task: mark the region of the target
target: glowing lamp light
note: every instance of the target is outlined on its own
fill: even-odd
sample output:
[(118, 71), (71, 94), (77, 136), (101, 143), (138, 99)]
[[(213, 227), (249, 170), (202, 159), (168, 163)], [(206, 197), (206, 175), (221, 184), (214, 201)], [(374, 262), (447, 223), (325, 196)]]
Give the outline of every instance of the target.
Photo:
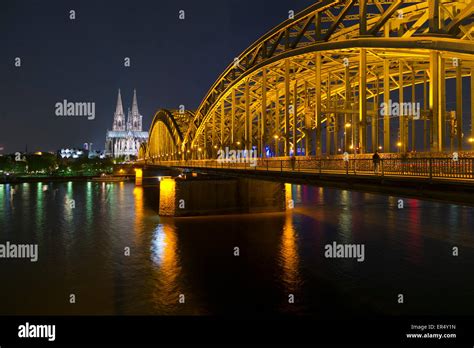
[(350, 128), (351, 127), (351, 123), (346, 123), (345, 126), (345, 128)]
[(239, 145), (242, 143), (239, 141), (238, 140), (236, 144)]
[(397, 144), (398, 147), (401, 147), (402, 145), (401, 141), (400, 143), (399, 141)]
[(352, 146), (351, 144), (349, 148), (352, 150), (354, 148), (353, 144)]
[(379, 146), (378, 149), (381, 150), (382, 150), (382, 146)]
[(274, 139), (279, 139), (279, 136), (278, 135), (274, 135)]
[(474, 143), (474, 137), (472, 137), (468, 139), (469, 144), (470, 143)]

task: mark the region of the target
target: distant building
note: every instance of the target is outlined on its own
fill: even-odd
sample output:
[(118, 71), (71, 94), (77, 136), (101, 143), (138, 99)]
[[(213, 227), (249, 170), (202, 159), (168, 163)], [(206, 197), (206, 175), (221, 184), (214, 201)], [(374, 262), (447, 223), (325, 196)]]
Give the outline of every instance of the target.
[(142, 130), (142, 115), (139, 113), (136, 94), (136, 89), (134, 92), (132, 106), (132, 110), (128, 109), (127, 121), (125, 117), (122, 104), (121, 94), (119, 88), (116, 109), (114, 116), (113, 126), (112, 130), (108, 130), (106, 135), (105, 154), (107, 156), (115, 157), (126, 156), (137, 156), (140, 145), (148, 140), (148, 132)]

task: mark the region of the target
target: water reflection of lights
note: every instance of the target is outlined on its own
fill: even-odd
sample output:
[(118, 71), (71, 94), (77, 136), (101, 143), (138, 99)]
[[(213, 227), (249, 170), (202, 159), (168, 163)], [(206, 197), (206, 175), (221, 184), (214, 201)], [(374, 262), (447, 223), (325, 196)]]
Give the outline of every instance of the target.
[(164, 255), (166, 243), (165, 241), (166, 237), (164, 232), (164, 228), (162, 224), (160, 224), (155, 232), (153, 239), (152, 246), (152, 257), (154, 262), (159, 266), (161, 266), (163, 262)]
[(285, 289), (290, 293), (298, 291), (300, 283), (299, 266), (299, 259), (297, 237), (293, 222), (293, 214), (287, 215), (281, 241), (280, 257), (283, 276), (282, 277)]
[(153, 234), (151, 246), (151, 254), (152, 262), (157, 266), (154, 270), (154, 279), (156, 283), (156, 287), (157, 291), (154, 292), (154, 300), (155, 304), (161, 313), (165, 314), (177, 311), (175, 307), (179, 305), (177, 300), (179, 291), (183, 291), (179, 283), (179, 279), (181, 276), (181, 268), (178, 251), (177, 238), (174, 226), (167, 224), (159, 224)]

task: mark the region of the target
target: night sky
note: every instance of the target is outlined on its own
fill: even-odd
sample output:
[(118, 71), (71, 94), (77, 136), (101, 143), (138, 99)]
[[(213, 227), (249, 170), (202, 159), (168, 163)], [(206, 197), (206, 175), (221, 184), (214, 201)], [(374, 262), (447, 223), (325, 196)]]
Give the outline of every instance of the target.
[[(235, 0), (99, 1), (8, 1), (3, 2), (0, 14), (0, 147), (4, 147), (3, 153), (22, 151), (28, 146), (28, 151), (53, 151), (65, 147), (80, 147), (85, 142), (92, 142), (94, 150), (104, 148), (106, 130), (112, 127), (118, 88), (121, 88), (125, 114), (132, 103), (133, 89), (137, 89), (139, 109), (144, 118), (144, 130), (148, 130), (155, 111), (161, 108), (177, 108), (181, 103), (188, 109), (195, 109), (211, 85), (232, 60), (262, 35), (286, 19), (290, 10), (297, 12), (312, 4), (314, 0)], [(75, 102), (96, 102), (95, 120), (89, 120), (85, 117), (56, 117), (55, 104), (64, 100)], [(69, 10), (76, 10), (76, 20), (69, 20)], [(131, 67), (124, 67), (124, 57), (131, 57)], [(178, 20), (179, 10), (185, 10), (185, 20)], [(15, 57), (21, 57), (21, 67), (15, 67)]]

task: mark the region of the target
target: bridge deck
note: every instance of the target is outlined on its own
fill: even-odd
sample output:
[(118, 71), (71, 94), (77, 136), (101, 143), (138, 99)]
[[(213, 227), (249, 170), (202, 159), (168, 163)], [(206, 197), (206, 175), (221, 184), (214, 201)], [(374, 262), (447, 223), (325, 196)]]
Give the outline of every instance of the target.
[(211, 169), (240, 171), (250, 171), (275, 173), (279, 172), (287, 175), (298, 174), (319, 174), (345, 176), (394, 178), (415, 179), (428, 179), (432, 181), (453, 181), (460, 183), (474, 184), (474, 158), (461, 158), (455, 161), (449, 158), (425, 158), (403, 159), (382, 159), (377, 169), (371, 159), (352, 159), (345, 161), (338, 159), (296, 159), (293, 164), (290, 158), (283, 159), (259, 159), (243, 161), (239, 163), (232, 163), (215, 160), (166, 161), (155, 161), (148, 164), (169, 167)]

